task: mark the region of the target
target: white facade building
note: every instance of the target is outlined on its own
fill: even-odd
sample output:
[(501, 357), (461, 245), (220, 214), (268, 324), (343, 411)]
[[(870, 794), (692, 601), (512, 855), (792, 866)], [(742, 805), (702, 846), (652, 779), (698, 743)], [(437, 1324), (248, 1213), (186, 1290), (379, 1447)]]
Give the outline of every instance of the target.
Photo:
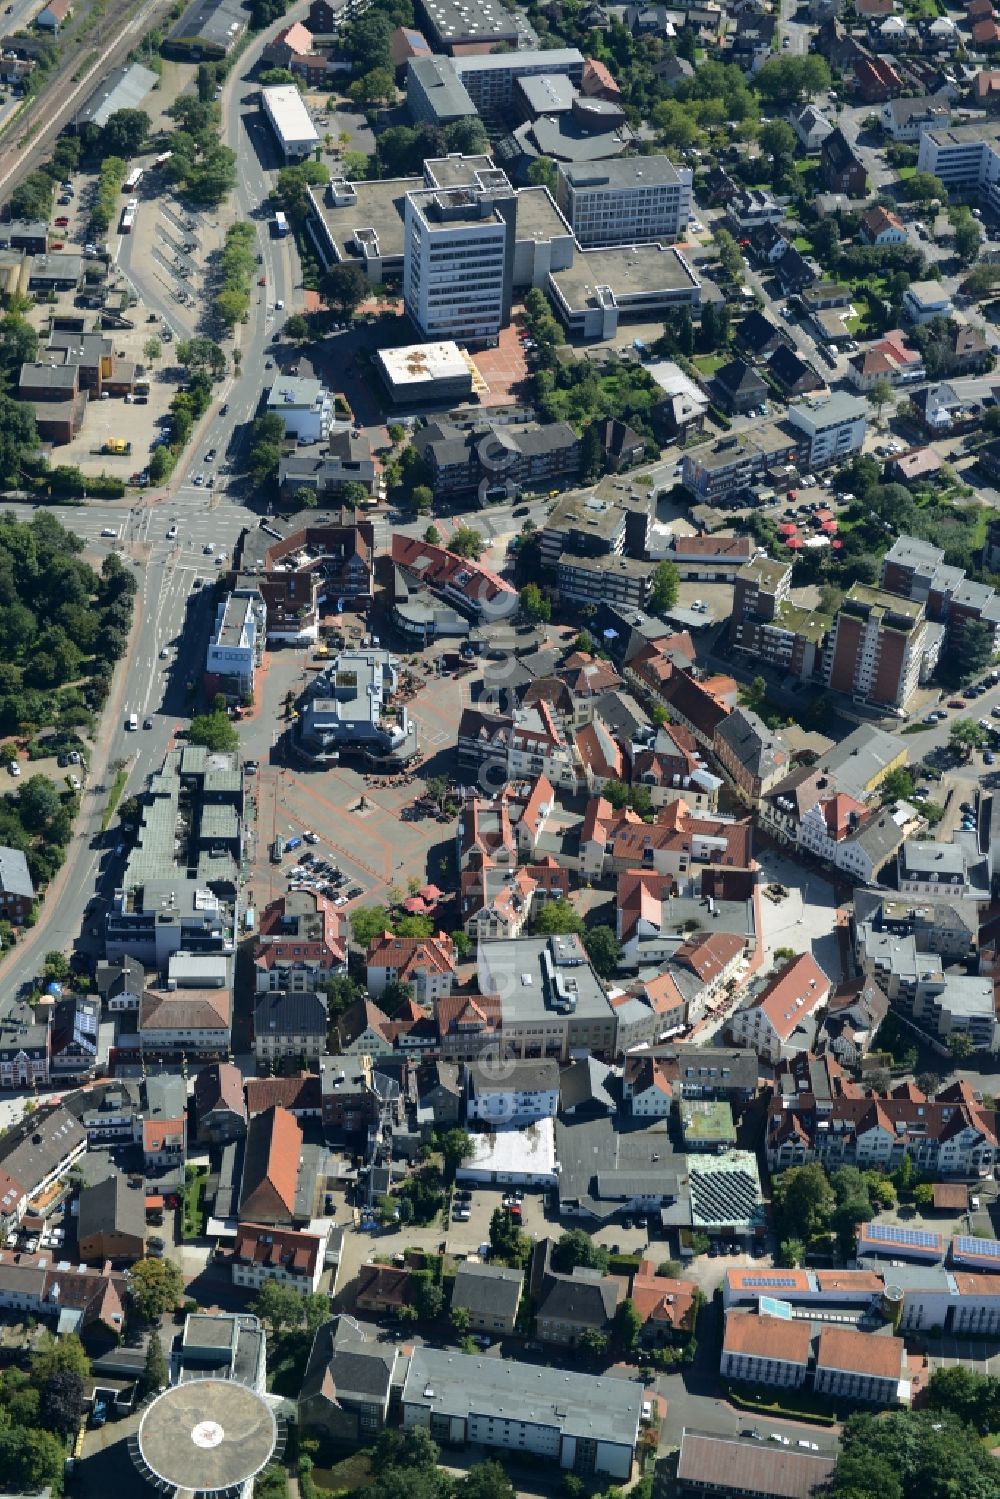
[(809, 441), (808, 466), (814, 468), (843, 461), (853, 453), (861, 451), (866, 432), (868, 410), (866, 402), (858, 397), (837, 393), (813, 406), (805, 404), (789, 406), (788, 419)]
[(535, 1060), (511, 1061), (504, 1059), (494, 1075), (490, 1065), (473, 1062), (468, 1066), (467, 1116), (469, 1121), (523, 1123), (545, 1117), (554, 1118), (557, 1112), (559, 1097), (559, 1066), (554, 1060)]
[(234, 593), (226, 596), (219, 604), (214, 629), (207, 649), (206, 668), (208, 673), (229, 680), (237, 697), (252, 694), (256, 669), (262, 663), (266, 634), (266, 611), (263, 600), (258, 593)]
[(557, 202), (583, 248), (677, 240), (686, 230), (692, 204), (692, 169), (685, 167), (678, 168), (664, 155), (625, 158), (615, 161), (560, 165), (556, 194)]
[(320, 380), (309, 377), (282, 376), (271, 388), (267, 400), (267, 412), (281, 417), (287, 436), (310, 442), (322, 440), (328, 435), (333, 417), (333, 399)]
[(408, 193), (405, 206), (403, 287), (405, 308), (425, 339), (487, 342), (495, 339), (510, 318), (516, 219), (516, 199), (504, 173), (482, 173), (479, 186)]
[(262, 88), (260, 92), (261, 107), (273, 130), (286, 162), (299, 161), (311, 155), (319, 145), (319, 136), (296, 84), (289, 84)]

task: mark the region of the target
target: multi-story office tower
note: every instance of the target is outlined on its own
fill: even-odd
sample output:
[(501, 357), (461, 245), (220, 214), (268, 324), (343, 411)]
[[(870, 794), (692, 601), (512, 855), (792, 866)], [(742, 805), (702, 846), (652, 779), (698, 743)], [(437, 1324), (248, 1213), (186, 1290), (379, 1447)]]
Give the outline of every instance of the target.
[(599, 162), (561, 165), (557, 183), (557, 202), (583, 248), (677, 240), (686, 228), (692, 204), (692, 170), (677, 167), (664, 156), (649, 156)]
[(503, 171), (482, 173), (477, 186), (408, 193), (405, 208), (403, 286), (406, 309), (424, 338), (484, 342), (494, 339), (510, 319), (516, 223), (516, 197)]

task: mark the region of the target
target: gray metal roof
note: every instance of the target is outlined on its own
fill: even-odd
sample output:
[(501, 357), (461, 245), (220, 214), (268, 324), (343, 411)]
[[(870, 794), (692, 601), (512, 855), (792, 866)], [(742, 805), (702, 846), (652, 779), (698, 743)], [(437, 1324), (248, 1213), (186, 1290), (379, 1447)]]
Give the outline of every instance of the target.
[(155, 72), (137, 63), (115, 69), (101, 81), (75, 116), (77, 126), (89, 123), (102, 128), (112, 114), (124, 109), (137, 109), (157, 84), (158, 78)]
[(21, 896), (28, 899), (34, 899), (34, 889), (23, 850), (2, 846), (0, 850), (0, 891), (6, 894)]
[(418, 1347), (413, 1349), (402, 1396), (404, 1406), (422, 1407), (434, 1414), (463, 1419), (471, 1415), (527, 1422), (582, 1439), (632, 1447), (636, 1442), (643, 1391), (637, 1382), (526, 1365), (514, 1360), (500, 1360)]

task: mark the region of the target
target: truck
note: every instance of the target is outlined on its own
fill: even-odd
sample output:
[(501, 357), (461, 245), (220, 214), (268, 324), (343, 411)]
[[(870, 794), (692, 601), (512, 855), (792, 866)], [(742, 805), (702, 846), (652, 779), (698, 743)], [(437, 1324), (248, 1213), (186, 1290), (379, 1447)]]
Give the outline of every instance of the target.
[(274, 223), (276, 237), (282, 238), (287, 236), (288, 232), (288, 224), (286, 216), (283, 211), (276, 211)]
[(101, 448), (101, 453), (124, 455), (130, 455), (132, 451), (132, 446), (131, 442), (125, 439), (115, 437), (106, 439)]

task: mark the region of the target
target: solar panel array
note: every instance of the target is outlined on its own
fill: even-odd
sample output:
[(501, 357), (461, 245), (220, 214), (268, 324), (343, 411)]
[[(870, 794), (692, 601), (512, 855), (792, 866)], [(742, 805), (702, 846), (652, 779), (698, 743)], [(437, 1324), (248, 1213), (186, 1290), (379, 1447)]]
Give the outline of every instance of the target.
[(795, 1288), (798, 1283), (796, 1276), (787, 1274), (783, 1275), (779, 1273), (751, 1273), (743, 1272), (741, 1276), (741, 1282), (744, 1289), (771, 1288)]
[(939, 1235), (926, 1231), (913, 1229), (893, 1224), (870, 1223), (863, 1225), (862, 1236), (875, 1241), (932, 1250), (937, 1248), (941, 1241)]
[(748, 1172), (740, 1170), (724, 1173), (703, 1173), (692, 1167), (689, 1172), (691, 1193), (696, 1218), (704, 1222), (737, 1223), (752, 1220), (760, 1203), (758, 1182)]
[(1000, 1263), (1000, 1240), (979, 1238), (966, 1236), (958, 1236), (953, 1241), (953, 1251), (963, 1255), (971, 1255), (983, 1258), (995, 1259)]

